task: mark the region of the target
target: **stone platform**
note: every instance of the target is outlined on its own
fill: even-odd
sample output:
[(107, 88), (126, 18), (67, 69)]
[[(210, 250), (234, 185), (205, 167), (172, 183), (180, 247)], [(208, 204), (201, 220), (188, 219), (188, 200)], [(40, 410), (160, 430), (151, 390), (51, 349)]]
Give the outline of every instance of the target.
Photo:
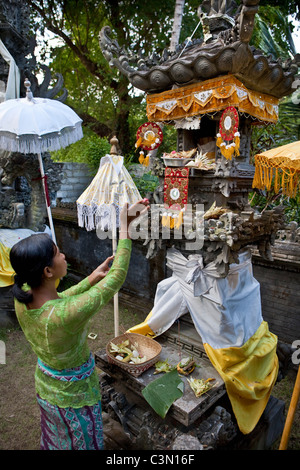
[[(108, 447), (131, 450), (167, 450), (182, 449), (191, 450), (252, 449), (269, 449), (282, 432), (284, 424), (284, 403), (272, 397), (255, 429), (248, 435), (244, 436), (239, 430), (229, 401), (223, 381), (206, 356), (202, 342), (192, 323), (190, 315), (186, 314), (161, 336), (155, 339), (162, 345), (160, 360), (168, 359), (170, 364), (175, 365), (184, 357), (192, 356), (198, 365), (191, 376), (195, 378), (215, 378), (215, 386), (207, 393), (196, 399), (185, 376), (181, 376), (184, 383), (184, 395), (173, 403), (164, 419), (158, 416), (142, 395), (143, 388), (162, 374), (154, 374), (155, 368), (151, 367), (140, 376), (135, 377), (108, 361), (105, 349), (95, 353), (96, 366), (99, 370), (99, 378), (102, 395), (102, 406), (108, 425), (106, 438)], [(110, 430), (111, 422), (117, 430), (118, 439), (114, 439), (115, 431)]]
[[(195, 395), (187, 381), (187, 377), (180, 376), (184, 383), (184, 392), (183, 396), (175, 401), (169, 410), (168, 415), (183, 425), (187, 427), (191, 425), (208, 410), (222, 396), (226, 393), (224, 383), (218, 373), (208, 361), (199, 357), (193, 357), (196, 361), (197, 366), (192, 374), (192, 378), (199, 379), (215, 378), (214, 386), (210, 391), (198, 398)], [(152, 367), (146, 371), (139, 377), (135, 377), (115, 365), (108, 362), (107, 356), (105, 350), (101, 350), (95, 354), (95, 358), (97, 367), (119, 382), (125, 385), (129, 389), (145, 401), (145, 408), (151, 409), (143, 397), (142, 391), (147, 385), (161, 376), (161, 374), (154, 374), (156, 368)], [(159, 361), (168, 359), (170, 364), (175, 365), (180, 361), (180, 356), (185, 357), (188, 355), (183, 351), (179, 351), (178, 348), (169, 343), (165, 340), (161, 339), (157, 341), (162, 345), (162, 350)]]

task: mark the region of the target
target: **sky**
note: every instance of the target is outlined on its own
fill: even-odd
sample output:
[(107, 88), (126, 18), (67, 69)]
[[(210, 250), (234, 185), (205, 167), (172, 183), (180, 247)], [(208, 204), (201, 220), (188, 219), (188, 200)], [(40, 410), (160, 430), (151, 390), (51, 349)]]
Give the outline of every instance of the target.
[(293, 34), (292, 34), (296, 50), (297, 53), (300, 53), (300, 22), (293, 19), (294, 18), (289, 17), (293, 22), (295, 26), (295, 28)]

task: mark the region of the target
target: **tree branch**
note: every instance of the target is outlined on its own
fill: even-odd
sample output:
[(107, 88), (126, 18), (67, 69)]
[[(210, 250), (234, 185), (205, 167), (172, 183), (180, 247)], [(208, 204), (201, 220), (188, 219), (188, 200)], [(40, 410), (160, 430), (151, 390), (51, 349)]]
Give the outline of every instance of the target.
[[(56, 35), (62, 39), (65, 43), (73, 52), (80, 60), (82, 63), (91, 74), (103, 81), (105, 77), (99, 68), (97, 63), (89, 59), (85, 53), (75, 44), (73, 42), (68, 35), (63, 32), (59, 27), (55, 25), (47, 15), (44, 9), (39, 6), (32, 0), (26, 0), (30, 7), (31, 6), (33, 10), (37, 12), (43, 20), (47, 28)], [(111, 80), (110, 87), (113, 89), (117, 89), (118, 84), (115, 80)]]

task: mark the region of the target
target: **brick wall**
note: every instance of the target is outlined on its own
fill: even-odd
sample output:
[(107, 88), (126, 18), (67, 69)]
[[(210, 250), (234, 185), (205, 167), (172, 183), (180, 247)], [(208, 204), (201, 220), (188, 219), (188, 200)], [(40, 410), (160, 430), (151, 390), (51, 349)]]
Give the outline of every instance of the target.
[(93, 177), (89, 168), (86, 164), (82, 163), (68, 162), (64, 162), (62, 170), (64, 175), (60, 189), (56, 194), (56, 200), (65, 203), (71, 203), (75, 202), (82, 193), (89, 185), (93, 178)]
[(275, 244), (272, 249), (273, 261), (269, 261), (262, 259), (254, 249), (253, 254), (253, 273), (255, 278), (259, 281), (261, 289), (262, 311), (264, 319), (268, 322), (270, 331), (277, 335), (280, 340), (290, 344), (295, 340), (300, 338), (300, 244), (291, 242), (280, 242)]

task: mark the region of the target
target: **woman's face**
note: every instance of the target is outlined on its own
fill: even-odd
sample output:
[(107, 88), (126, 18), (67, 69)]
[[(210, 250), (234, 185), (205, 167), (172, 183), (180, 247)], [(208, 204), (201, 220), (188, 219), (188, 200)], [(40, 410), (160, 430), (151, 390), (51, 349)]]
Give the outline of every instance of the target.
[(59, 279), (63, 277), (67, 274), (67, 263), (64, 254), (60, 252), (59, 248), (57, 246), (55, 257), (54, 255), (52, 266), (48, 268), (50, 269), (55, 279)]

